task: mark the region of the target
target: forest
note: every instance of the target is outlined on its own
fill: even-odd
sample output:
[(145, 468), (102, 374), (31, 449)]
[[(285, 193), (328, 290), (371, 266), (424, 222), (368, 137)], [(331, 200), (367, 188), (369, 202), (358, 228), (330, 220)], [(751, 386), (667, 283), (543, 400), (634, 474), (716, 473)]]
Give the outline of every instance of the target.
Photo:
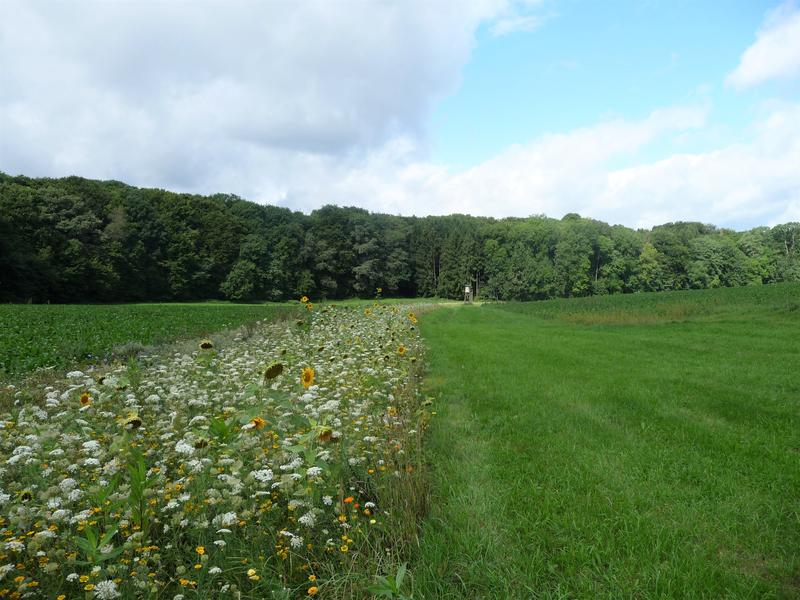
[(371, 213), (363, 209), (325, 206), (308, 215), (279, 207), (262, 205), (228, 194), (205, 196), (138, 188), (119, 182), (72, 177), (53, 179), (0, 174), (0, 302), (66, 303), (206, 300), (279, 301), (307, 294), (317, 298), (373, 297), (379, 287), (384, 295), (459, 297), (466, 283), (485, 299), (528, 300), (635, 292), (738, 286), (800, 280), (800, 223), (788, 223), (740, 232), (695, 222), (677, 222), (636, 230), (567, 213), (561, 220), (542, 216), (497, 219), (462, 215), (407, 217)]

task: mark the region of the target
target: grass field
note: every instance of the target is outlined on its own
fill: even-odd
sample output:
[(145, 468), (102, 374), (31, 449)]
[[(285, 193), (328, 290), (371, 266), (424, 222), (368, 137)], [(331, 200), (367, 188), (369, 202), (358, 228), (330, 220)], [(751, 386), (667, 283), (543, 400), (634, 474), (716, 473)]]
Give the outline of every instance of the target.
[(428, 442), (432, 473), (431, 507), (413, 568), (415, 598), (798, 598), (800, 592), (800, 285), (778, 286), (468, 307), (430, 312), (421, 323), (429, 349), (428, 391), (437, 398), (438, 413)]
[(109, 358), (114, 349), (125, 344), (155, 345), (174, 340), (199, 337), (254, 321), (273, 317), (290, 309), (287, 305), (204, 303), (198, 304), (61, 305), (0, 305), (0, 380), (19, 376), (41, 367), (53, 367), (64, 369), (84, 363), (95, 363)]

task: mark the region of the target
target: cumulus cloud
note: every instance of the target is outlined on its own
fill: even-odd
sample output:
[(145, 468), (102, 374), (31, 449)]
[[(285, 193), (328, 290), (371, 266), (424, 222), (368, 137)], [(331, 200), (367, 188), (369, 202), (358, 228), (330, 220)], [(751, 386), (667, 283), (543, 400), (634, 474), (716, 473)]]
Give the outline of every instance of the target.
[[(797, 220), (800, 208), (800, 105), (785, 105), (775, 109), (752, 127), (753, 133), (748, 140), (704, 153), (678, 154), (656, 161), (635, 163), (638, 149), (703, 127), (709, 111), (708, 107), (678, 107), (655, 111), (641, 120), (615, 120), (561, 134), (545, 135), (528, 144), (514, 146), (482, 164), (457, 172), (430, 162), (416, 160), (417, 154), (410, 140), (393, 140), (363, 163), (337, 171), (341, 166), (329, 165), (325, 197), (337, 203), (358, 205), (385, 212), (417, 215), (460, 213), (491, 216), (527, 216), (541, 213), (558, 217), (570, 211), (628, 226), (645, 227), (676, 220), (694, 220), (739, 228)], [(298, 186), (294, 188), (298, 205), (310, 205), (323, 191), (319, 188)], [(616, 167), (620, 161), (635, 162), (634, 166)]]
[(752, 87), (773, 79), (788, 79), (800, 74), (800, 12), (792, 1), (782, 5), (774, 11), (768, 14), (762, 29), (758, 32), (756, 42), (744, 52), (737, 67), (726, 79), (728, 84), (740, 89)]
[(140, 184), (186, 187), (210, 174), (233, 168), (232, 160), (262, 151), (267, 171), (284, 157), (291, 162), (305, 154), (343, 155), (371, 148), (401, 134), (421, 138), (431, 103), (456, 89), (462, 67), (469, 58), (478, 24), (506, 10), (507, 0), (376, 2), (265, 2), (246, 0), (215, 2), (30, 1), (5, 2), (0, 28), (0, 169), (31, 174), (80, 173), (89, 176), (124, 178)]

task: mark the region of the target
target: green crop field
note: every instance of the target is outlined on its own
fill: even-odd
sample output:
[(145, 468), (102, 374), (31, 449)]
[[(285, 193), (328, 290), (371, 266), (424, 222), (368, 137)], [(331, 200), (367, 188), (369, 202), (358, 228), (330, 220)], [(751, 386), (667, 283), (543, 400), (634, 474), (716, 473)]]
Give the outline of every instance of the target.
[(10, 304), (0, 305), (0, 380), (25, 374), (35, 369), (50, 366), (63, 369), (82, 363), (95, 363), (109, 358), (114, 349), (125, 344), (155, 345), (174, 340), (204, 336), (224, 329), (275, 316), (291, 309), (286, 305), (204, 303), (198, 304), (58, 305), (38, 305)]
[(798, 598), (800, 587), (800, 285), (788, 284), (762, 287), (491, 305), (434, 311), (424, 316), (421, 328), (429, 353), (428, 392), (437, 398), (438, 413), (428, 441), (432, 490), (418, 555), (412, 567), (415, 598)]

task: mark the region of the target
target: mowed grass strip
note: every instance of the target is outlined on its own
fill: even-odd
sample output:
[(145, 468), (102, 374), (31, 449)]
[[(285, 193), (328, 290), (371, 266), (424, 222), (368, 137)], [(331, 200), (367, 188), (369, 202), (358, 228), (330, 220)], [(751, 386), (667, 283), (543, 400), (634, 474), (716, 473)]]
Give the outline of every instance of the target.
[[(422, 532), (419, 554), (413, 566), (415, 598), (798, 598), (800, 593), (800, 316), (792, 307), (792, 295), (776, 285), (774, 303), (753, 292), (753, 302), (738, 301), (735, 308), (701, 312), (704, 318), (644, 325), (584, 325), (553, 317), (545, 303), (437, 310), (424, 316), (421, 330), (429, 346), (429, 391), (440, 399), (429, 445), (432, 473), (431, 510)], [(660, 304), (650, 295), (640, 295), (641, 304)], [(683, 299), (690, 304), (702, 298), (687, 291)], [(548, 312), (549, 320), (534, 316), (539, 309)], [(617, 310), (611, 298), (606, 300), (609, 311)]]
[(42, 367), (69, 368), (76, 363), (96, 363), (107, 359), (116, 347), (127, 344), (155, 345), (176, 340), (200, 337), (258, 320), (273, 318), (292, 309), (287, 305), (201, 303), (195, 304), (54, 305), (36, 305), (12, 304), (0, 305), (0, 380), (18, 377)]

